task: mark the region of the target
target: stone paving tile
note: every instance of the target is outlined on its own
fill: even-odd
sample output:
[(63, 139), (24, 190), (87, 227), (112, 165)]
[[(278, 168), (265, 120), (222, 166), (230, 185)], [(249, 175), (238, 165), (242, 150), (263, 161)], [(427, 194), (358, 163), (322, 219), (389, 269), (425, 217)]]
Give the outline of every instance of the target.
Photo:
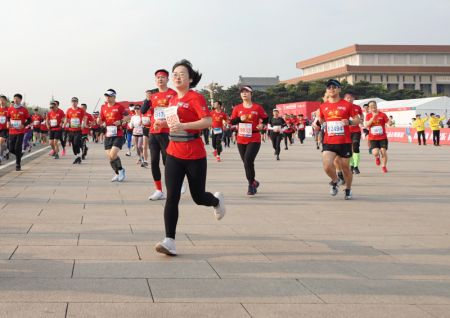
[(133, 317), (148, 317), (161, 318), (174, 317), (197, 318), (248, 318), (250, 317), (243, 307), (239, 304), (202, 304), (180, 303), (169, 304), (159, 303), (150, 304), (136, 303), (114, 303), (110, 304), (96, 303), (70, 303), (68, 309), (67, 318), (110, 318)]
[(28, 279), (22, 278), (0, 278), (0, 299), (4, 302), (153, 302), (146, 279), (52, 279), (32, 278)]
[(314, 304), (243, 304), (252, 317), (257, 318), (286, 317), (309, 318), (321, 318), (325, 317), (342, 318), (376, 318), (385, 317), (408, 318), (431, 318), (433, 317), (416, 306), (410, 305), (361, 305), (347, 304), (343, 305), (333, 304), (322, 304), (318, 305)]
[(381, 280), (359, 279), (319, 279), (301, 278), (300, 280), (306, 287), (317, 295), (327, 303), (339, 303), (368, 304), (372, 303), (387, 304), (450, 304), (450, 281), (426, 280)]
[(78, 234), (4, 234), (0, 236), (0, 245), (31, 245), (35, 246), (42, 245), (44, 246), (49, 245), (59, 245), (57, 246), (66, 245), (77, 245)]
[[(76, 233), (81, 233), (104, 234), (109, 234), (113, 233), (122, 234), (131, 233), (130, 224), (111, 224), (107, 225), (97, 224), (34, 224), (30, 231), (31, 234), (38, 233), (54, 234), (59, 233), (63, 234)], [(1, 233), (1, 227), (0, 230)]]
[(65, 316), (67, 304), (63, 303), (41, 303), (43, 304), (23, 302), (25, 303), (0, 303), (0, 317), (15, 318), (64, 318)]
[(150, 279), (149, 281), (155, 302), (184, 302), (207, 303), (240, 303), (244, 302), (265, 303), (321, 303), (322, 301), (310, 292), (295, 280), (259, 279), (252, 279), (244, 278), (242, 279), (170, 279)]
[(10, 258), (10, 257), (17, 248), (17, 245), (0, 245), (0, 260), (6, 260)]
[(33, 278), (71, 278), (74, 262), (75, 261), (65, 261), (57, 260), (59, 261), (35, 260), (16, 260), (12, 260), (4, 261), (0, 261), (0, 277), (7, 277), (22, 278), (26, 277)]
[(0, 224), (0, 234), (25, 234), (28, 232), (32, 225), (31, 223), (27, 223), (25, 224)]
[(449, 318), (450, 316), (450, 305), (419, 305), (419, 307), (432, 316), (432, 317), (437, 318)]
[[(154, 245), (164, 236), (162, 232), (152, 232), (154, 233), (138, 234), (98, 234), (84, 233), (80, 234), (79, 244), (80, 246), (87, 245), (117, 245), (115, 246), (124, 245)], [(177, 239), (177, 246), (192, 246), (191, 240), (190, 242), (187, 237), (183, 235), (179, 235)]]
[(170, 262), (164, 261), (97, 261), (80, 261), (76, 260), (73, 277), (78, 278), (165, 278), (169, 279), (180, 278), (189, 278), (218, 279), (219, 277), (213, 269), (207, 262), (203, 261)]
[(137, 252), (136, 247), (132, 246), (19, 246), (12, 259), (30, 259), (53, 260), (65, 260), (69, 259), (86, 260), (138, 260), (139, 258)]

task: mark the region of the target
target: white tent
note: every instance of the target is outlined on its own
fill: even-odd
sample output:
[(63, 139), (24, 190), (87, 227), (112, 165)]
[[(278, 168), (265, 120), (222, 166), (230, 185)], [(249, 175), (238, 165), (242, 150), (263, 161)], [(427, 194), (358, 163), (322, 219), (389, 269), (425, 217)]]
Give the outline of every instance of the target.
[[(450, 116), (450, 98), (445, 96), (441, 97), (435, 97), (415, 99), (403, 100), (386, 101), (378, 99), (377, 104), (379, 109), (384, 112), (389, 116), (392, 115), (396, 123), (396, 127), (406, 127), (410, 126), (411, 120), (414, 117), (418, 114), (421, 114), (423, 119), (426, 114), (435, 113), (447, 118)], [(377, 100), (377, 98), (365, 100), (361, 105), (371, 100)], [(355, 104), (359, 105), (361, 101), (355, 101)]]

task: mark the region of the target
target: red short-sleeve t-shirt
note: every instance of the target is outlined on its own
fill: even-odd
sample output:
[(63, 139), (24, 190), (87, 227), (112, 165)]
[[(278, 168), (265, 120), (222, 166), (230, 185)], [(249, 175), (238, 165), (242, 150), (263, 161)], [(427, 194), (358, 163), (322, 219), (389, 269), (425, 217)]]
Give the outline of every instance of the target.
[(351, 135), (349, 126), (342, 123), (343, 118), (347, 120), (356, 115), (353, 104), (342, 99), (335, 103), (327, 102), (323, 103), (320, 107), (320, 118), (324, 119), (326, 123), (326, 127), (324, 137), (324, 144), (347, 144), (351, 143)]
[(85, 113), (84, 109), (78, 107), (75, 109), (71, 106), (66, 112), (66, 121), (68, 124), (68, 126), (67, 130), (70, 131), (81, 131), (81, 127)]
[[(354, 111), (361, 119), (362, 121), (363, 117), (362, 108), (358, 105), (353, 105), (354, 109)], [(350, 128), (350, 132), (352, 133), (356, 133), (361, 132), (361, 129), (359, 125), (351, 125)]]
[(368, 136), (369, 140), (382, 140), (387, 139), (386, 129), (386, 125), (389, 121), (389, 120), (388, 116), (384, 113), (383, 112), (379, 112), (375, 115), (372, 113), (367, 114), (366, 117), (366, 121), (372, 120), (371, 119), (374, 115), (375, 117), (370, 127), (368, 127), (369, 131), (369, 135)]
[(61, 123), (62, 125), (62, 121), (65, 116), (65, 115), (64, 111), (58, 108), (56, 111), (54, 110), (49, 111), (47, 115), (47, 119), (50, 126), (50, 130), (53, 131), (60, 131), (62, 130)]
[(223, 128), (223, 122), (227, 120), (228, 118), (228, 116), (222, 111), (216, 112), (218, 111), (215, 110), (211, 111), (212, 123), (212, 128)]
[(171, 99), (178, 95), (175, 90), (169, 88), (166, 92), (159, 92), (152, 94), (150, 99), (151, 105), (149, 111), (145, 114), (150, 116), (151, 122), (150, 133), (154, 134), (165, 133), (169, 133), (169, 128), (161, 128), (157, 130), (154, 129), (154, 123), (155, 119), (162, 119), (163, 113), (164, 108), (168, 107)]
[[(176, 96), (171, 99), (169, 106), (176, 106), (179, 120), (182, 123), (194, 122), (206, 117), (210, 117), (210, 113), (205, 98), (200, 94), (191, 90), (186, 95), (181, 98)], [(197, 138), (193, 140), (180, 142), (178, 141), (170, 141), (166, 152), (171, 156), (182, 159), (191, 160), (201, 159), (206, 157), (206, 151), (203, 142), (201, 138)], [(187, 130), (188, 133), (199, 134), (201, 130)]]
[(236, 105), (233, 109), (231, 120), (238, 118), (244, 115), (246, 116), (246, 120), (238, 124), (237, 127), (238, 132), (237, 139), (238, 144), (261, 143), (261, 138), (260, 133), (257, 127), (260, 123), (260, 119), (265, 120), (268, 116), (263, 108), (260, 104), (253, 103), (251, 107), (247, 108), (242, 104)]
[[(110, 106), (109, 104), (105, 103), (102, 107), (100, 113), (101, 120), (107, 125), (105, 126), (115, 126), (115, 122), (121, 120), (126, 116), (126, 112), (124, 107), (123, 105), (119, 103), (115, 103), (114, 105)], [(116, 136), (120, 137), (124, 134), (122, 126), (118, 126), (117, 128), (117, 132)]]
[(30, 116), (28, 110), (24, 107), (23, 106), (16, 108), (14, 106), (10, 106), (8, 110), (8, 116), (10, 125), (9, 130), (9, 134), (13, 135), (26, 133), (25, 132), (25, 127), (20, 128), (15, 128), (20, 126), (19, 125), (20, 123), (22, 126), (26, 126), (25, 125), (26, 120), (31, 117)]

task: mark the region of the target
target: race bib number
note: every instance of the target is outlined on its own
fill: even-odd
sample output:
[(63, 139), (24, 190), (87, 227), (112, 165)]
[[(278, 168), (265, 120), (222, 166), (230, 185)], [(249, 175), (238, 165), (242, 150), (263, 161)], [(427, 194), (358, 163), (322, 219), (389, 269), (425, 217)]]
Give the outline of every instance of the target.
[(276, 132), (280, 132), (281, 130), (281, 126), (279, 125), (275, 126), (273, 126), (273, 131)]
[(223, 132), (222, 128), (213, 128), (213, 131), (214, 135), (221, 134)]
[(40, 121), (38, 120), (33, 122), (33, 126), (38, 127), (36, 126), (40, 126)]
[(345, 133), (344, 128), (344, 124), (340, 121), (329, 121), (331, 122), (326, 122), (326, 124), (328, 136), (343, 136)]
[(303, 129), (305, 127), (304, 124), (299, 124), (298, 127), (299, 129)]
[(58, 125), (57, 119), (50, 119), (49, 122), (51, 127), (57, 127)]
[(10, 123), (11, 123), (11, 127), (17, 129), (19, 128), (22, 123), (21, 120), (11, 120)]
[(6, 116), (0, 116), (0, 124), (5, 124), (6, 122)]
[(137, 126), (139, 127), (135, 127), (133, 130), (133, 135), (143, 135), (143, 127), (141, 126)]
[(238, 136), (247, 138), (251, 138), (252, 136), (252, 124), (250, 123), (239, 123), (238, 130)]
[(157, 120), (165, 120), (166, 118), (166, 114), (165, 109), (168, 109), (164, 107), (156, 107), (154, 110), (154, 119)]
[(80, 126), (80, 119), (78, 118), (71, 118), (70, 121), (70, 127), (73, 128), (79, 128)]
[(150, 123), (150, 118), (148, 117), (142, 117), (142, 124), (145, 125), (149, 125)]
[(371, 134), (374, 135), (383, 135), (383, 130), (382, 126), (372, 126), (370, 129)]
[[(180, 123), (180, 121), (178, 115), (178, 107), (176, 106), (170, 106), (172, 107), (163, 108), (165, 115), (165, 120), (166, 120), (168, 125), (170, 126), (174, 124)], [(155, 115), (156, 113), (156, 108), (155, 110)]]
[(115, 126), (107, 126), (106, 129), (106, 137), (113, 137), (117, 136), (117, 127)]

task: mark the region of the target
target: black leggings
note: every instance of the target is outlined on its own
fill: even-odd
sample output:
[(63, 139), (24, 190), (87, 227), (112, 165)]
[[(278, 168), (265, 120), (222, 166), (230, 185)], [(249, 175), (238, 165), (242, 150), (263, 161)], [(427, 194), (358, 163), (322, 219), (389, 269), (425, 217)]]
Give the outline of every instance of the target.
[(439, 145), (440, 141), (440, 130), (433, 130), (433, 142), (435, 145)]
[(271, 137), (272, 145), (276, 155), (279, 155), (281, 150), (281, 142), (283, 137), (281, 133), (273, 132), (271, 132), (270, 137)]
[(220, 134), (214, 134), (213, 132), (212, 139), (212, 143), (213, 149), (217, 150), (217, 155), (220, 156), (220, 154), (222, 151), (222, 133)]
[(175, 239), (176, 230), (179, 213), (179, 204), (181, 193), (181, 189), (185, 176), (187, 176), (190, 191), (192, 198), (197, 205), (212, 206), (216, 206), (219, 204), (219, 200), (212, 194), (205, 191), (207, 168), (207, 162), (206, 158), (195, 160), (186, 160), (167, 155), (165, 170), (165, 174), (167, 193), (167, 197), (164, 212), (164, 216), (166, 237)]
[(8, 146), (9, 152), (15, 155), (16, 159), (16, 166), (20, 166), (21, 165), (22, 151), (22, 143), (23, 145), (24, 134), (10, 134), (8, 138)]
[(292, 133), (284, 133), (284, 137), (285, 147), (288, 148), (288, 140), (289, 138), (289, 143), (292, 144)]
[(305, 130), (303, 129), (299, 129), (298, 132), (298, 137), (301, 143), (303, 144), (303, 143), (305, 139)]
[(63, 149), (65, 149), (67, 140), (67, 132), (64, 130), (62, 130), (61, 135), (60, 142)]
[(425, 131), (419, 131), (417, 132), (418, 138), (418, 144), (421, 145), (421, 135), (422, 137), (424, 146), (425, 144), (426, 146)]
[(166, 149), (169, 143), (169, 138), (167, 133), (162, 133), (158, 134), (149, 134), (149, 145), (151, 160), (151, 168), (152, 174), (154, 181), (161, 181), (161, 173), (159, 165), (160, 163), (160, 156), (162, 156), (163, 164), (166, 165)]
[(352, 145), (352, 149), (353, 153), (360, 153), (360, 147), (361, 133), (359, 132), (354, 132), (356, 133), (351, 133)]
[(72, 143), (72, 147), (74, 155), (77, 156), (80, 154), (82, 145), (82, 136), (81, 131), (70, 131), (69, 134), (69, 142)]
[(223, 140), (226, 147), (230, 147), (231, 135), (232, 134), (230, 130), (225, 130), (224, 132), (224, 136)]
[(209, 143), (209, 135), (210, 133), (208, 128), (206, 128), (202, 130), (202, 133), (204, 138), (204, 142), (207, 146)]
[(245, 171), (247, 180), (248, 180), (249, 184), (252, 184), (255, 180), (255, 173), (254, 162), (259, 151), (261, 144), (262, 143), (253, 142), (252, 143), (246, 144), (238, 144), (238, 149), (242, 160), (244, 164)]

